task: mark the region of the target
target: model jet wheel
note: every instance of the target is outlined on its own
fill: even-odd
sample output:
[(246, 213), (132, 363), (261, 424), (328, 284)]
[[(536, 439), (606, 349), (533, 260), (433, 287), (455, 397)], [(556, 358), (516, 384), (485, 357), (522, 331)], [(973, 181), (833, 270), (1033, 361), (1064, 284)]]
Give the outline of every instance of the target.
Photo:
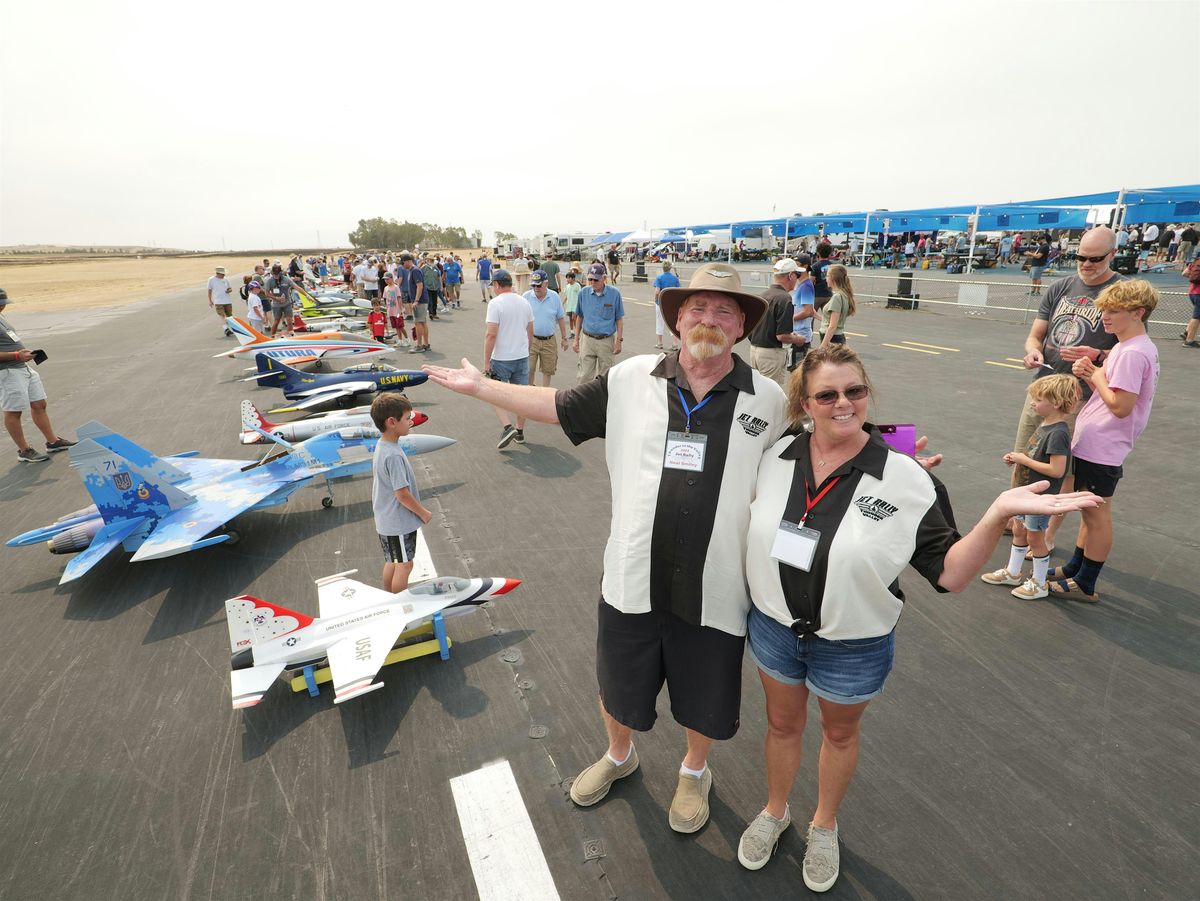
[(235, 530), (225, 530), (224, 534), (228, 536), (227, 540), (224, 543), (229, 546), (235, 545), (239, 542), (241, 537), (239, 532)]
[(333, 507), (334, 502), (332, 497), (322, 497), (321, 502), (322, 508), (329, 509)]

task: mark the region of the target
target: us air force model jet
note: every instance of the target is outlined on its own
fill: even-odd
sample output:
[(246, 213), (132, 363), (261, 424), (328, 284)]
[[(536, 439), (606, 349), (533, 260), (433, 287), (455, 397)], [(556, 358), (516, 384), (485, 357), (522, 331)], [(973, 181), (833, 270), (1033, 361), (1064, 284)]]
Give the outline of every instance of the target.
[(445, 617), (471, 612), (483, 603), (506, 594), (519, 585), (521, 580), (502, 578), (471, 578), (439, 577), (394, 594), (348, 578), (356, 569), (318, 580), (319, 619), (246, 594), (225, 601), (231, 651), (231, 697), (234, 710), (257, 705), (282, 672), (318, 664), (328, 659), (337, 704), (383, 687), (384, 683), (373, 681), (398, 639), (407, 631), (425, 624), (439, 611)]
[[(368, 406), (311, 415), (306, 418), (285, 423), (275, 423), (267, 421), (255, 404), (249, 400), (242, 400), (240, 443), (249, 444), (268, 442), (270, 437), (264, 437), (264, 432), (291, 442), (303, 441), (322, 433), (347, 429), (360, 430), (362, 437), (378, 437)], [(408, 456), (442, 448), (454, 443), (453, 439), (411, 433), (400, 438), (400, 446)], [(413, 426), (419, 426), (428, 421), (428, 417), (421, 412), (413, 411)]]

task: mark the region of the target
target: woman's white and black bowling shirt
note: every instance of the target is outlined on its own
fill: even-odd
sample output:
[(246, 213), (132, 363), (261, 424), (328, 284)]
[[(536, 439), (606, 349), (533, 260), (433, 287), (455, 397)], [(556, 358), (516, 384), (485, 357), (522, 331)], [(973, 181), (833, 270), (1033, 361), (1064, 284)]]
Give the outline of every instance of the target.
[[(889, 447), (872, 425), (867, 426), (872, 435), (860, 453), (834, 472), (820, 486), (813, 484), (808, 432), (784, 435), (763, 457), (752, 507), (747, 556), (747, 576), (753, 603), (762, 612), (801, 635), (843, 640), (886, 635), (895, 627), (905, 600), (898, 582), (899, 573), (910, 564), (938, 590), (945, 555), (959, 537), (935, 479), (913, 458)], [(781, 521), (799, 524), (806, 507), (806, 478), (814, 496), (835, 477), (838, 481), (813, 508), (804, 525), (821, 533), (809, 572), (775, 560), (770, 555)]]

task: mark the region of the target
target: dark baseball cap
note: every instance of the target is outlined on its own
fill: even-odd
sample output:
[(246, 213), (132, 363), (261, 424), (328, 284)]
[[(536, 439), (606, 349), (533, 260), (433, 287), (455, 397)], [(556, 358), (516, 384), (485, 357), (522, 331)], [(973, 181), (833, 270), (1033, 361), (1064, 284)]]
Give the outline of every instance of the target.
[(543, 269), (537, 269), (532, 272), (531, 277), (531, 285), (535, 287), (545, 285), (548, 281), (548, 275)]
[(607, 277), (607, 270), (603, 263), (597, 262), (593, 262), (589, 267), (587, 275), (588, 280), (603, 278)]
[(491, 281), (494, 283), (511, 286), (513, 282), (511, 274), (506, 269), (496, 269), (493, 273)]

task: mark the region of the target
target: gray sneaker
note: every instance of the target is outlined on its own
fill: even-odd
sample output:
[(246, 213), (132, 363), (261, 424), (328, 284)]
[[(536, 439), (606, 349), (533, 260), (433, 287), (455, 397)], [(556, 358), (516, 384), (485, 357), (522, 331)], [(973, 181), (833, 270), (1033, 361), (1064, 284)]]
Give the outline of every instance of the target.
[(766, 865), (776, 851), (781, 834), (791, 824), (790, 809), (786, 807), (783, 819), (777, 819), (763, 810), (744, 832), (738, 847), (738, 859), (743, 866), (755, 871)]
[(517, 436), (517, 431), (512, 425), (504, 427), (500, 440), (497, 444), (497, 449), (501, 450), (507, 447)]
[(614, 782), (631, 774), (638, 769), (639, 763), (635, 747), (631, 746), (629, 757), (619, 766), (613, 763), (606, 754), (601, 759), (584, 770), (573, 781), (570, 791), (570, 797), (575, 804), (581, 806), (590, 806), (596, 804), (608, 794)]
[(824, 892), (830, 889), (837, 880), (840, 869), (837, 826), (832, 830), (817, 827), (810, 823), (807, 840), (807, 847), (803, 862), (803, 878), (807, 887), (814, 892)]
[(28, 463), (48, 461), (50, 459), (48, 455), (40, 452), (32, 447), (17, 451), (18, 461)]

